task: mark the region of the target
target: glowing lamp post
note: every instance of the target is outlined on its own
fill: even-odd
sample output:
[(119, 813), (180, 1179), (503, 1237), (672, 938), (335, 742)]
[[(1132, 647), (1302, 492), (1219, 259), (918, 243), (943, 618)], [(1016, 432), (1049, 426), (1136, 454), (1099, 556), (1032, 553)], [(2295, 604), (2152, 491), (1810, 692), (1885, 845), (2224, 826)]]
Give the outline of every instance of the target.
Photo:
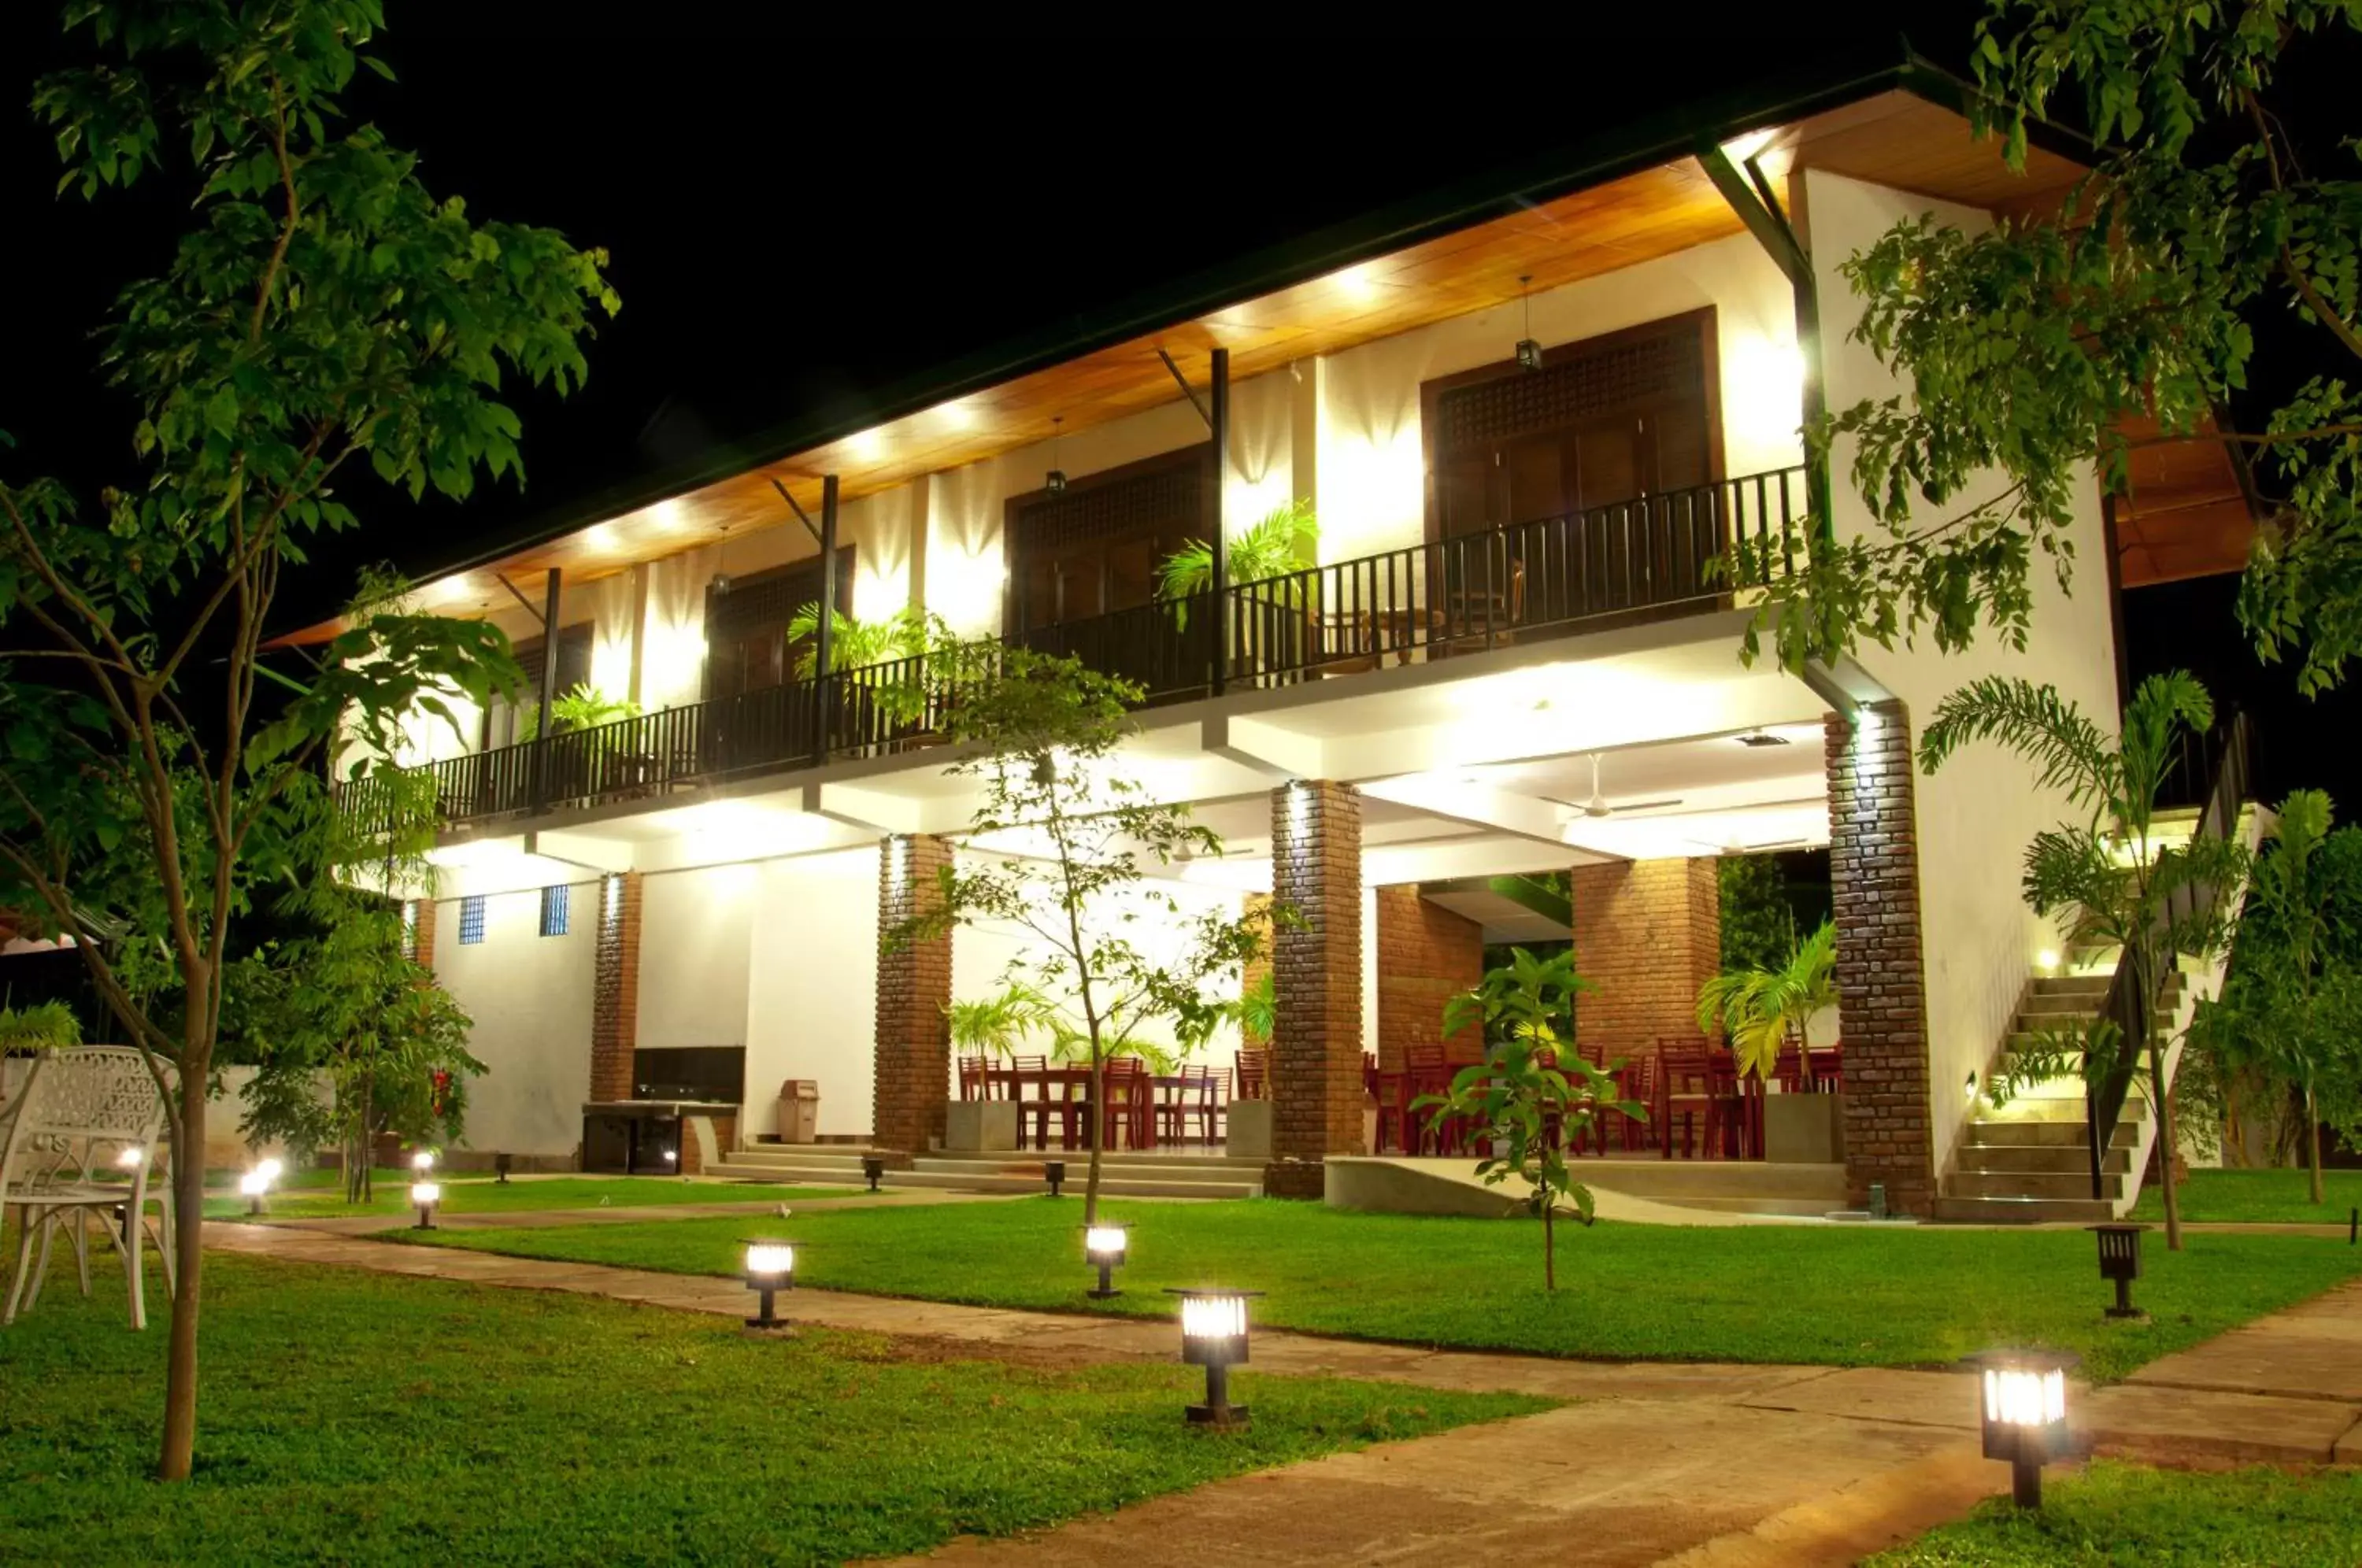
[(136, 1173), (146, 1166), (149, 1158), (147, 1151), (142, 1147), (135, 1144), (126, 1147), (118, 1153), (116, 1163), (118, 1168), (130, 1173)]
[(1111, 1285), (1111, 1271), (1126, 1263), (1128, 1245), (1128, 1230), (1120, 1224), (1100, 1224), (1085, 1228), (1085, 1247), (1087, 1261), (1098, 1269), (1098, 1286), (1087, 1294), (1093, 1298), (1110, 1298), (1121, 1293)]
[(1049, 1161), (1044, 1163), (1043, 1167), (1044, 1178), (1048, 1187), (1048, 1195), (1054, 1198), (1061, 1197), (1061, 1189), (1065, 1177), (1065, 1166), (1063, 1161)]
[(423, 1180), (432, 1169), (436, 1162), (436, 1156), (433, 1151), (421, 1149), (415, 1152), (412, 1159), (412, 1166), (416, 1177)]
[(424, 1231), (436, 1229), (434, 1215), (441, 1198), (439, 1183), (431, 1181), (416, 1181), (410, 1187), (410, 1201), (416, 1209), (419, 1216), (417, 1223), (414, 1228)]
[(1248, 1361), (1248, 1298), (1262, 1292), (1167, 1288), (1167, 1293), (1181, 1297), (1182, 1359), (1185, 1364), (1201, 1365), (1206, 1369), (1207, 1391), (1205, 1403), (1186, 1408), (1189, 1424), (1238, 1430), (1251, 1424), (1248, 1407), (1231, 1405), (1228, 1396), (1229, 1367)]
[(745, 1243), (744, 1277), (747, 1287), (758, 1293), (759, 1315), (744, 1320), (747, 1328), (773, 1332), (785, 1332), (789, 1325), (775, 1314), (775, 1294), (794, 1287), (795, 1243), (784, 1242), (756, 1240)]
[(2046, 1463), (2071, 1452), (2071, 1438), (2066, 1411), (2066, 1375), (2078, 1360), (2066, 1353), (2003, 1349), (1972, 1359), (1981, 1369), (1982, 1452), (1986, 1458), (2004, 1460), (2012, 1464), (2014, 1502), (2021, 1508), (2036, 1508), (2041, 1503), (2041, 1471)]
[(2129, 1224), (2106, 1224), (2091, 1227), (2097, 1238), (2100, 1275), (2115, 1286), (2115, 1303), (2104, 1310), (2110, 1319), (2146, 1319), (2146, 1314), (2135, 1307), (2131, 1298), (2131, 1282), (2141, 1275), (2141, 1235), (2146, 1227)]
[(880, 1182), (886, 1169), (885, 1159), (881, 1156), (873, 1154), (863, 1156), (860, 1166), (867, 1182), (868, 1192), (875, 1193), (880, 1191)]
[(248, 1200), (249, 1216), (261, 1216), (264, 1212), (263, 1199), (270, 1184), (270, 1178), (266, 1170), (259, 1167), (245, 1173), (240, 1178), (239, 1190)]

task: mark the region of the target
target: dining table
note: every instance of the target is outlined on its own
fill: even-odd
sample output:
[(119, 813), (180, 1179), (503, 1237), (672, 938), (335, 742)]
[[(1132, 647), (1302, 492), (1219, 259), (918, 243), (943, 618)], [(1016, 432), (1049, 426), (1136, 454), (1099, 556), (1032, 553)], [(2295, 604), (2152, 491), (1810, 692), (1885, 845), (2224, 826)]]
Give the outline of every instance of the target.
[[(1047, 1150), (1053, 1115), (1062, 1120), (1061, 1148), (1089, 1147), (1089, 1092), (1091, 1071), (1087, 1066), (1065, 1065), (1033, 1069), (996, 1064), (984, 1067), (982, 1082), (985, 1099), (1008, 1100), (1019, 1106), (1019, 1144), (1025, 1147), (1030, 1136), (1033, 1149)], [(1176, 1095), (1196, 1083), (1179, 1075), (1142, 1075), (1122, 1079), (1110, 1075), (1109, 1081), (1146, 1091), (1137, 1101), (1129, 1096), (1110, 1103), (1104, 1125), (1108, 1148), (1116, 1146), (1119, 1130), (1131, 1149), (1144, 1151), (1156, 1147), (1156, 1107), (1169, 1095)], [(1073, 1129), (1079, 1127), (1083, 1135), (1078, 1141)]]

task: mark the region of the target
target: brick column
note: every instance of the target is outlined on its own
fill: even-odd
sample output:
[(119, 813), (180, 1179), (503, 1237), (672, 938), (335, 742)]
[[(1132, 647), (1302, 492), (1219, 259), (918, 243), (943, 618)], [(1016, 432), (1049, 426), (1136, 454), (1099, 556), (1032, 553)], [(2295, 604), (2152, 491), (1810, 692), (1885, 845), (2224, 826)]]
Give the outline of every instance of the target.
[(436, 904), (431, 898), (406, 901), (404, 908), (403, 956), (432, 972), (435, 966)]
[(1694, 1039), (1696, 994), (1719, 967), (1719, 896), (1716, 860), (1709, 856), (1576, 866), (1570, 876), (1577, 970), (1598, 988), (1577, 1000), (1577, 1036), (1582, 1045), (1598, 1045), (1612, 1057), (1634, 1057), (1654, 1050), (1660, 1038)]
[(936, 1147), (944, 1133), (951, 1065), (948, 1021), (944, 1010), (952, 999), (951, 933), (895, 945), (887, 937), (900, 922), (941, 906), (939, 873), (953, 864), (953, 848), (948, 840), (933, 835), (896, 835), (881, 841), (878, 927), (880, 937), (875, 1027), (875, 1091), (872, 1142), (896, 1168), (909, 1168), (914, 1157)]
[(1482, 983), (1484, 962), (1483, 925), (1421, 898), (1416, 883), (1377, 888), (1374, 893), (1377, 966), (1377, 1049), (1380, 1067), (1387, 1072), (1404, 1071), (1407, 1046), (1444, 1042), (1451, 1063), (1463, 1065), (1483, 1060), (1482, 1031), (1472, 1023), (1448, 1038), (1440, 1027), (1446, 999)]
[(636, 871), (607, 875), (600, 881), (595, 956), (590, 1099), (602, 1101), (628, 1099), (634, 1096), (633, 1059), (635, 1043), (643, 877)]
[(1871, 1182), (1883, 1183), (1893, 1212), (1929, 1214), (1935, 1192), (1911, 732), (1907, 711), (1897, 701), (1863, 709), (1854, 723), (1833, 712), (1826, 720), (1826, 756), (1830, 820), (1837, 977), (1845, 1072), (1845, 1140), (1849, 1202), (1865, 1206)]
[(1297, 916), (1275, 933), (1276, 1021), (1272, 1056), (1273, 1159), (1265, 1170), (1264, 1190), (1273, 1197), (1319, 1198), (1325, 1191), (1324, 1156), (1362, 1152), (1361, 815), (1359, 796), (1350, 786), (1326, 781), (1295, 781), (1273, 792), (1274, 901)]

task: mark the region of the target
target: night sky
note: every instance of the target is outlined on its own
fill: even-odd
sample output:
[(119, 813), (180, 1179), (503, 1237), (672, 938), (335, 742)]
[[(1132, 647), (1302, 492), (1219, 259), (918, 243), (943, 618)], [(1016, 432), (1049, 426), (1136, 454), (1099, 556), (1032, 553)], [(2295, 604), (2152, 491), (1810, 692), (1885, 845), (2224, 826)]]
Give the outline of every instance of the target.
[[(694, 6), (646, 7), (665, 21), (585, 30), (578, 8), (388, 2), (393, 87), (364, 78), (349, 106), (422, 155), (429, 188), (464, 196), (478, 215), (547, 225), (609, 251), (624, 311), (590, 347), (590, 384), (571, 401), (521, 394), (528, 485), (414, 507), (365, 483), (347, 490), (368, 526), (287, 584), (281, 619), (293, 625), (342, 602), (355, 565), (384, 558), (422, 574), (557, 504), (822, 408), (858, 408), (863, 391), (1330, 223), (1749, 76), (1795, 50), (1891, 52), (1895, 11), (1873, 7), (1860, 28), (1825, 7), (1816, 35), (1788, 17), (1704, 39), (1690, 22), (1651, 36), (1398, 38), (1111, 39), (1088, 34), (836, 38), (698, 24)], [(54, 154), (21, 106), (33, 76), (66, 56), (41, 4), (25, 0), (0, 21), (0, 195), (17, 282), (0, 316), (0, 425), (18, 439), (7, 473), (57, 472), (83, 491), (127, 476), (128, 410), (97, 383), (88, 333), (123, 282), (163, 265), (186, 194), (165, 182), (90, 204), (54, 198)], [(2348, 694), (2307, 705), (2283, 670), (2258, 668), (2236, 634), (2226, 580), (2136, 592), (2126, 609), (2136, 673), (2181, 661), (2261, 717), (2265, 792), (2319, 783), (2362, 804), (2343, 754), (2362, 704)], [(1911, 40), (1932, 58), (1957, 59), (1976, 6), (1915, 6)], [(1552, 51), (1586, 68), (1551, 71)]]

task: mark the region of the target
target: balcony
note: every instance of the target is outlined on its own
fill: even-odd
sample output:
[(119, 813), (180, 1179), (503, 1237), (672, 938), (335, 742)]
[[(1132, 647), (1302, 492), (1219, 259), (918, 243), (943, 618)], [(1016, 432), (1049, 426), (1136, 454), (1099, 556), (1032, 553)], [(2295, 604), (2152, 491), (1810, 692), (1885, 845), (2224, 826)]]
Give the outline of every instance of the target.
[[(1229, 587), (1220, 594), (1161, 602), (1025, 633), (1021, 644), (1137, 683), (1149, 705), (1318, 680), (1727, 606), (1732, 589), (1707, 570), (1740, 537), (1791, 562), (1805, 547), (1805, 470), (1799, 466), (1396, 549)], [(717, 782), (911, 749), (938, 742), (958, 686), (922, 657), (855, 668), (430, 764), (440, 813), (447, 824), (489, 823), (537, 812), (658, 798)], [(366, 810), (366, 784), (350, 803)]]

